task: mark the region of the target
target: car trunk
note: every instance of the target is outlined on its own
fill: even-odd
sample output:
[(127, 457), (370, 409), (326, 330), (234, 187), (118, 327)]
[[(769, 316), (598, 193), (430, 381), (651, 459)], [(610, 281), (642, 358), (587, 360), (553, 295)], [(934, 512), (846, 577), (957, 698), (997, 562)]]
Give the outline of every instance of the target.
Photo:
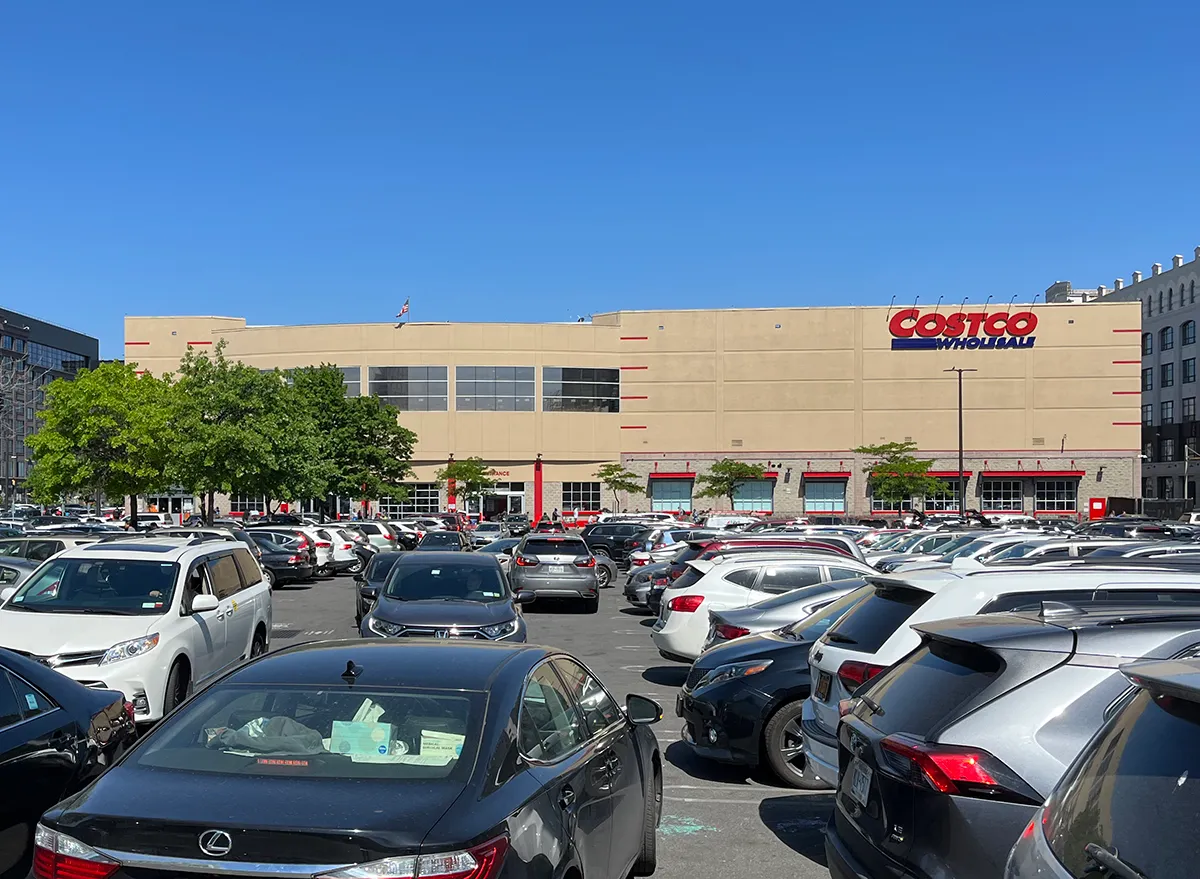
[(590, 552), (582, 541), (574, 538), (539, 537), (526, 541), (521, 554), (521, 560), (537, 560), (535, 565), (520, 563), (523, 572), (540, 577), (558, 577), (566, 579), (587, 579), (595, 565), (577, 565), (575, 562), (590, 559)]

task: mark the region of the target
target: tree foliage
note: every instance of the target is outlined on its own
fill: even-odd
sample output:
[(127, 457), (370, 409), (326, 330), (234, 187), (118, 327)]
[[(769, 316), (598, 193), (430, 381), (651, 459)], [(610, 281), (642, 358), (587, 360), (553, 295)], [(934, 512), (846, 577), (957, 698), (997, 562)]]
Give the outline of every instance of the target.
[(629, 494), (645, 494), (645, 488), (640, 478), (634, 473), (618, 463), (609, 463), (601, 466), (594, 475), (614, 496), (620, 494), (626, 496), (626, 505)]
[(169, 486), (168, 463), (176, 445), (177, 432), (171, 418), (171, 386), (169, 382), (147, 375), (137, 376), (134, 365), (111, 362), (77, 372), (73, 380), (56, 379), (46, 387), (46, 407), (37, 415), (42, 422), (40, 429), (26, 440), (35, 461), (28, 483), (31, 494), (42, 503), (51, 503), (64, 494), (91, 494), (98, 490), (111, 498), (162, 490)]
[(700, 489), (694, 493), (698, 497), (725, 497), (729, 502), (729, 509), (733, 508), (735, 491), (738, 485), (747, 481), (762, 479), (765, 471), (761, 465), (737, 461), (729, 458), (725, 458), (712, 464), (707, 473), (701, 475), (696, 479)]
[(862, 470), (867, 474), (873, 497), (877, 499), (898, 503), (919, 495), (934, 495), (946, 490), (945, 480), (927, 475), (933, 459), (919, 459), (914, 454), (917, 450), (916, 444), (911, 442), (890, 442), (884, 444), (863, 446), (852, 450), (857, 454), (867, 456), (873, 460)]
[(437, 472), (436, 476), (438, 481), (448, 488), (451, 480), (455, 483), (454, 494), (469, 496), (478, 496), (495, 487), (497, 481), (490, 476), (491, 467), (478, 457), (472, 457), (451, 462)]

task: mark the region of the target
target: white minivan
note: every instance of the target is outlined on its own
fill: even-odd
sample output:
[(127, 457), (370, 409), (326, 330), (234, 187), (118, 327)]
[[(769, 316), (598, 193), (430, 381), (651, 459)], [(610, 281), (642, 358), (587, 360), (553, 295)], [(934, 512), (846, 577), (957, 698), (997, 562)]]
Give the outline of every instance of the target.
[(202, 684), (242, 661), (268, 649), (272, 620), (271, 590), (252, 554), (243, 545), (196, 538), (151, 538), (91, 544), (67, 550), (45, 561), (19, 588), (0, 591), (0, 646), (22, 653), (86, 685), (119, 691), (133, 704), (137, 722), (155, 722)]

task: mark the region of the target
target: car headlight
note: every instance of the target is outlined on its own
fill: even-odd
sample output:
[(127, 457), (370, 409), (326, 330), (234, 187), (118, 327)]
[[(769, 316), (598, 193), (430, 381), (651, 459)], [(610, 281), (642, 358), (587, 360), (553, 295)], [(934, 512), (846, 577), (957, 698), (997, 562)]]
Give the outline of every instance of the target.
[(370, 630), (385, 637), (395, 637), (399, 635), (404, 631), (405, 626), (393, 623), (373, 617), (368, 617), (368, 626)]
[(517, 629), (517, 620), (513, 619), (505, 622), (483, 627), (480, 630), (487, 638), (495, 640), (502, 639), (515, 633)]
[(104, 665), (139, 656), (154, 648), (159, 643), (160, 637), (157, 632), (143, 637), (118, 643), (109, 648), (98, 664)]
[(772, 664), (772, 660), (755, 661), (726, 664), (716, 667), (703, 676), (693, 689), (697, 690), (734, 679), (748, 677), (760, 673), (765, 670)]

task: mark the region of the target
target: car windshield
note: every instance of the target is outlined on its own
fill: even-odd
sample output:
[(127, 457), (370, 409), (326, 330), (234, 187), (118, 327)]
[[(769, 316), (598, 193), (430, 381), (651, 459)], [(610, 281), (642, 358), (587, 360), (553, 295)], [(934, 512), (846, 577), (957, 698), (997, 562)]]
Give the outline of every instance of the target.
[(586, 544), (582, 540), (575, 538), (536, 538), (526, 540), (522, 550), (523, 554), (536, 556), (545, 555), (559, 556), (564, 555), (588, 555), (589, 551)]
[(1017, 543), (997, 553), (989, 558), (990, 562), (1004, 561), (1010, 559), (1022, 558), (1039, 546), (1043, 545), (1043, 541)]
[(420, 546), (424, 548), (449, 546), (458, 547), (461, 545), (458, 532), (439, 532), (437, 533), (429, 533), (421, 540)]
[(781, 631), (789, 637), (797, 640), (814, 641), (822, 635), (850, 609), (873, 594), (874, 587), (865, 585), (824, 606), (814, 613)]
[(909, 532), (898, 532), (900, 533), (889, 534), (884, 536), (875, 542), (869, 547), (869, 551), (877, 551), (892, 548), (906, 538), (910, 536)]
[(387, 597), (402, 601), (433, 600), (498, 601), (508, 593), (501, 569), (493, 561), (483, 564), (447, 562), (434, 564), (407, 564), (394, 566), (383, 592)]
[(520, 542), (518, 538), (509, 538), (494, 541), (479, 548), (477, 552), (483, 553), (498, 554)]
[(930, 553), (937, 555), (945, 559), (947, 554), (976, 541), (977, 538), (973, 535), (962, 535), (946, 543), (929, 550)]
[(919, 542), (930, 536), (926, 533), (917, 533), (908, 535), (903, 539), (888, 547), (888, 551), (899, 552), (905, 552)]
[(174, 769), (217, 774), (428, 781), (438, 779), (466, 780), (475, 757), (483, 698), (482, 693), (392, 689), (377, 691), (359, 688), (252, 685), (215, 686), (189, 702), (138, 749), (134, 759), (139, 768)]
[(481, 523), (476, 528), (476, 532), (496, 532), (501, 530), (501, 527), (499, 523)]
[(379, 582), (386, 579), (401, 556), (400, 554), (387, 553), (382, 555), (376, 555), (370, 562), (364, 575), (365, 579), (370, 582)]
[(4, 609), (12, 611), (120, 615), (162, 615), (171, 604), (178, 568), (176, 563), (147, 560), (59, 558), (45, 565), (15, 593)]
[(952, 561), (957, 558), (964, 557), (973, 557), (974, 553), (984, 550), (994, 542), (991, 541), (979, 539), (975, 539), (953, 548), (948, 552), (943, 553), (941, 557), (942, 561)]

